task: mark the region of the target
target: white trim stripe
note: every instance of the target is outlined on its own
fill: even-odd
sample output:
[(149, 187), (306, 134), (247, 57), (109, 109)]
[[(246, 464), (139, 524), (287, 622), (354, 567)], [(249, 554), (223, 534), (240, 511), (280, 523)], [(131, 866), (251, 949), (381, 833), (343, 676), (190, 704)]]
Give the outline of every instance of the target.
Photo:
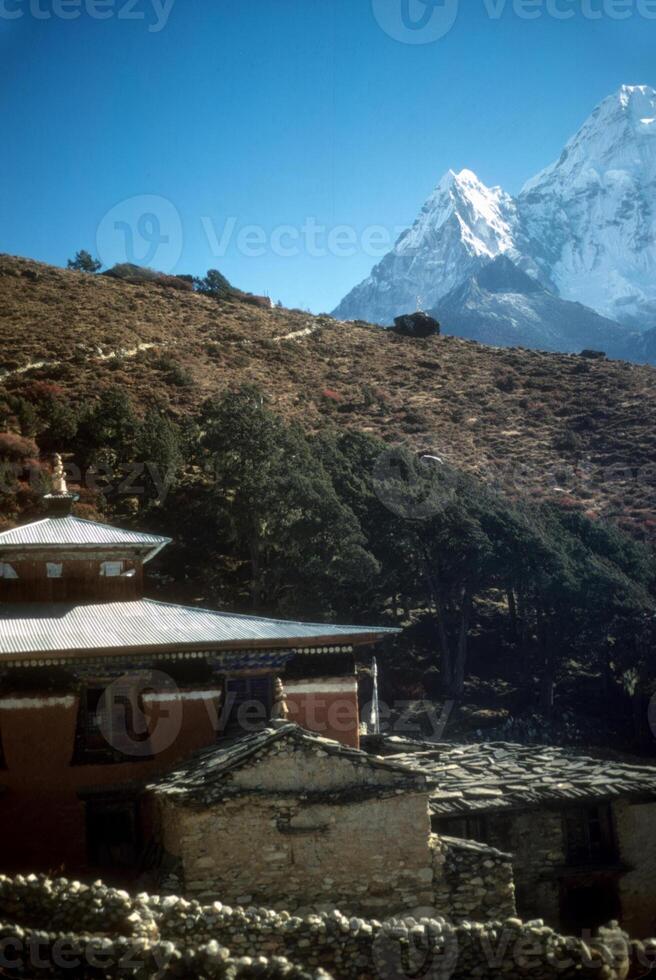
[(0, 710), (12, 710), (37, 709), (55, 707), (60, 707), (71, 708), (75, 703), (77, 699), (73, 696), (66, 696), (62, 697), (47, 697), (41, 698), (27, 697), (23, 698), (19, 697), (9, 698), (9, 697), (0, 699)]
[(204, 691), (154, 692), (143, 695), (143, 702), (166, 702), (211, 700), (222, 696), (222, 690), (207, 690)]
[(292, 680), (284, 681), (285, 692), (290, 695), (298, 694), (315, 695), (338, 694), (356, 694), (358, 687), (356, 678), (352, 677), (345, 678), (324, 678), (300, 680), (296, 681)]

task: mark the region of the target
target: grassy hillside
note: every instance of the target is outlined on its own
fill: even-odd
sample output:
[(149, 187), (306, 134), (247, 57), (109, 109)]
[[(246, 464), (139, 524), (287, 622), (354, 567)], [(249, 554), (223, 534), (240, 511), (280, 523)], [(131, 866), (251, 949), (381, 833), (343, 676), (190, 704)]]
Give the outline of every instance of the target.
[[(601, 742), (619, 738), (644, 746), (648, 700), (656, 690), (652, 659), (655, 602), (653, 552), (608, 526), (608, 519), (649, 540), (656, 536), (655, 444), (656, 369), (626, 363), (485, 346), (447, 336), (415, 340), (372, 326), (265, 306), (243, 293), (219, 300), (172, 279), (139, 283), (57, 269), (22, 259), (0, 257), (0, 528), (40, 514), (53, 450), (62, 449), (82, 475), (77, 514), (172, 534), (176, 542), (151, 569), (149, 588), (163, 598), (279, 615), (399, 624), (406, 631), (381, 653), (387, 700), (448, 696), (459, 703), (449, 725), (521, 738), (548, 731), (534, 720), (537, 703), (555, 738)], [(440, 456), (453, 467), (427, 468), (444, 509), (417, 522), (394, 510), (395, 495), (412, 500), (401, 469), (378, 468), (382, 440), (410, 447), (400, 454), (408, 473), (415, 472), (419, 505), (426, 486), (414, 450)], [(168, 481), (133, 484), (134, 464), (153, 462)], [(107, 466), (112, 487), (93, 483)], [(491, 494), (485, 484), (504, 487), (506, 494)], [(513, 497), (540, 506), (514, 507)]]
[(55, 382), (76, 402), (95, 399), (104, 387), (124, 386), (140, 410), (161, 401), (180, 417), (193, 410), (207, 397), (244, 382), (257, 382), (268, 394), (274, 409), (314, 431), (326, 425), (350, 427), (437, 453), (456, 466), (478, 473), (512, 491), (534, 497), (554, 496), (570, 506), (579, 504), (591, 515), (615, 519), (639, 534), (651, 535), (656, 526), (656, 493), (653, 469), (656, 458), (656, 369), (625, 363), (513, 349), (495, 349), (450, 337), (407, 339), (363, 323), (343, 323), (299, 311), (259, 308), (241, 300), (223, 301), (154, 284), (134, 285), (104, 277), (72, 272), (23, 259), (0, 256), (0, 392), (19, 393), (36, 379)]

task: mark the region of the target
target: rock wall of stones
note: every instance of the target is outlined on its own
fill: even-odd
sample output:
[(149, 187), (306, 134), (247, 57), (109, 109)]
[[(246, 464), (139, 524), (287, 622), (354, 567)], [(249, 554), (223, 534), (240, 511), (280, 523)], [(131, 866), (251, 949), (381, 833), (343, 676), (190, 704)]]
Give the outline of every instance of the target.
[(181, 859), (185, 895), (207, 901), (217, 897), (234, 904), (265, 904), (292, 911), (313, 911), (338, 907), (348, 914), (380, 916), (434, 907), (433, 874), (426, 794), (401, 794), (344, 802), (315, 802), (292, 796), (235, 796), (206, 809), (180, 808), (166, 800), (160, 812), (166, 853)]
[(244, 956), (237, 957), (214, 941), (205, 944), (181, 947), (170, 942), (122, 937), (98, 937), (75, 933), (56, 933), (46, 930), (27, 929), (0, 921), (0, 960), (2, 975), (29, 980), (37, 978), (96, 978), (101, 979), (133, 977), (137, 980), (172, 980), (178, 979), (215, 980), (334, 980), (323, 970), (310, 971), (292, 964), (283, 957)]
[[(644, 976), (652, 949), (631, 941), (617, 928), (604, 931), (589, 943), (560, 936), (540, 922), (523, 923), (514, 917), (495, 924), (449, 923), (442, 919), (395, 919), (384, 922), (346, 917), (337, 911), (302, 917), (260, 908), (233, 908), (218, 902), (208, 906), (172, 896), (129, 895), (97, 883), (89, 887), (70, 881), (19, 876), (13, 879), (0, 877), (0, 954), (15, 976), (154, 977), (236, 978), (246, 980), (252, 977), (327, 980), (327, 974), (339, 980), (391, 980), (418, 975), (430, 980), (497, 980), (528, 976), (540, 980), (592, 977), (601, 980), (626, 980), (627, 976)], [(77, 975), (70, 962), (75, 955), (83, 964)], [(17, 966), (20, 955), (26, 963), (22, 974)]]
[(656, 837), (654, 830), (656, 826), (656, 803), (634, 803), (626, 801), (618, 801), (612, 806), (621, 860), (631, 869), (619, 879), (619, 889), (623, 925), (635, 935), (650, 935), (655, 926), (654, 913), (656, 906)]
[[(517, 912), (526, 919), (540, 914), (551, 926), (558, 927), (560, 920), (560, 897), (559, 880), (568, 861), (564, 828), (563, 811), (558, 809), (533, 809), (524, 813), (489, 815), (486, 820), (487, 840), (491, 845), (513, 854)], [(656, 906), (656, 838), (653, 833), (656, 822), (656, 804), (617, 800), (612, 805), (612, 817), (621, 861), (627, 870), (618, 880), (621, 922), (634, 935), (650, 935), (656, 924), (653, 911)]]
[(435, 907), (441, 910), (448, 910), (451, 917), (456, 921), (465, 919), (482, 922), (503, 920), (516, 915), (513, 865), (511, 856), (474, 842), (433, 835), (431, 845), (433, 854)]
[(536, 809), (524, 813), (489, 815), (486, 820), (487, 842), (494, 847), (513, 855), (517, 913), (523, 918), (542, 917), (551, 925), (557, 926), (560, 918), (560, 901), (559, 876), (557, 872), (566, 862), (562, 812), (556, 810)]
[(314, 745), (288, 739), (275, 742), (222, 777), (221, 784), (227, 789), (297, 793), (302, 796), (311, 793), (327, 793), (334, 794), (340, 791), (351, 791), (358, 787), (367, 791), (375, 786), (382, 790), (399, 788), (399, 772), (392, 769), (380, 768), (370, 763), (370, 757), (363, 755), (355, 759), (345, 753), (340, 754), (323, 747), (319, 739)]

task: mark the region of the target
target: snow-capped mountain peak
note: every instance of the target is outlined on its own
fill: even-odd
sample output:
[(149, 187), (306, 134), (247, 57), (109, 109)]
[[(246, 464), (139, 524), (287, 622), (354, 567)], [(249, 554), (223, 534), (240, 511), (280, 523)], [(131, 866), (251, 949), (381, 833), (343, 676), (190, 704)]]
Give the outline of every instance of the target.
[(526, 184), (517, 202), (522, 223), (544, 276), (564, 299), (579, 301), (609, 317), (645, 328), (656, 324), (656, 90), (646, 86), (625, 86), (601, 103), (566, 146), (559, 160)]
[(398, 315), (419, 307), (425, 309), (437, 306), (442, 297), (475, 275), (482, 266), (503, 255), (562, 299), (581, 303), (611, 320), (644, 330), (656, 326), (656, 89), (642, 85), (626, 85), (600, 103), (568, 143), (557, 161), (527, 182), (516, 201), (500, 188), (485, 186), (471, 170), (448, 171), (426, 201), (412, 227), (401, 236), (390, 253), (374, 269), (369, 278), (354, 289), (334, 311), (338, 317), (367, 319), (387, 326)]
[(483, 264), (501, 254), (517, 256), (516, 235), (517, 215), (514, 200), (500, 188), (489, 188), (469, 169), (458, 172), (448, 170), (426, 201), (412, 227), (402, 234), (393, 249), (373, 270), (370, 276), (345, 298), (334, 313), (341, 318), (361, 318), (390, 325), (396, 315), (418, 307), (428, 308), (462, 281), (463, 274), (470, 275)]
[(439, 183), (424, 205), (414, 225), (398, 244), (399, 251), (422, 248), (449, 220), (456, 219), (462, 233), (463, 244), (475, 255), (491, 258), (514, 248), (513, 227), (515, 220), (515, 210), (513, 200), (499, 188), (487, 188), (471, 170), (464, 169), (459, 174), (450, 169)]
[(568, 142), (559, 160), (527, 182), (522, 191), (523, 196), (548, 180), (557, 177), (561, 180), (573, 181), (592, 180), (610, 171), (641, 172), (648, 157), (656, 163), (656, 90), (646, 86), (626, 86), (600, 103), (573, 138)]

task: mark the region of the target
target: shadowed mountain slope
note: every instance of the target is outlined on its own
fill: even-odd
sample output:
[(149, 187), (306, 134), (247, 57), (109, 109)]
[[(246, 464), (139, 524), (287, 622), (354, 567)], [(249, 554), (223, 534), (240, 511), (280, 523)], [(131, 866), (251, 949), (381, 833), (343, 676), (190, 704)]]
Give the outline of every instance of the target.
[(432, 312), (442, 323), (443, 329), (460, 337), (496, 346), (522, 345), (534, 349), (574, 353), (592, 347), (616, 357), (628, 357), (632, 352), (632, 342), (638, 339), (634, 331), (602, 316), (581, 304), (564, 300), (544, 288), (539, 282), (522, 271), (506, 256), (499, 256), (443, 298)]

